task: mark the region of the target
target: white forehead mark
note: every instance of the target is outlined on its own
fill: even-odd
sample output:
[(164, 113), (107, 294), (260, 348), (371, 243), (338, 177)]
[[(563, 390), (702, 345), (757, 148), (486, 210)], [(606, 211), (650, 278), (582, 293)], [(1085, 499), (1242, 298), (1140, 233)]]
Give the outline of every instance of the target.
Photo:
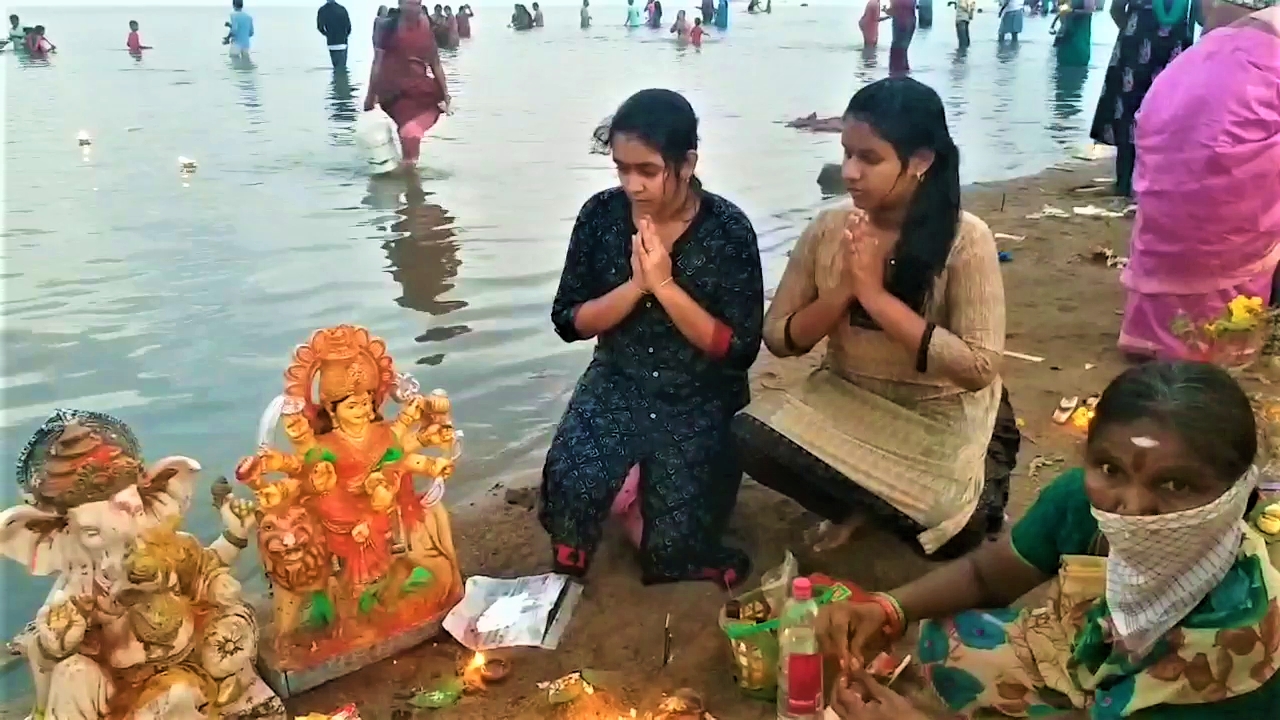
[(1146, 449), (1150, 449), (1159, 446), (1159, 442), (1149, 437), (1144, 436), (1130, 437), (1131, 442), (1136, 446)]

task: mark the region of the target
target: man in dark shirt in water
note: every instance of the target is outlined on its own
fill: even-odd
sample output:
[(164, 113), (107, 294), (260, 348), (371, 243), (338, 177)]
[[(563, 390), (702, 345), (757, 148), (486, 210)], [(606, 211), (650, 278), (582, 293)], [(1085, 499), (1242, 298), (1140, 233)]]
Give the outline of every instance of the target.
[(327, 45), (333, 68), (337, 70), (345, 69), (348, 49), (348, 39), (351, 32), (351, 24), (347, 10), (335, 0), (326, 0), (325, 4), (320, 7), (317, 13), (317, 30), (326, 37)]

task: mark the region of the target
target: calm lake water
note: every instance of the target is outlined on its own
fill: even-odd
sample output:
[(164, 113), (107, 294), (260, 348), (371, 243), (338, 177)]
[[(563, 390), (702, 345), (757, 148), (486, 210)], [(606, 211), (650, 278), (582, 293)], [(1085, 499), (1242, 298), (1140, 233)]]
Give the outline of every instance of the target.
[[(425, 144), (421, 186), (366, 177), (351, 136), (372, 54), (367, 39), (375, 4), (349, 3), (354, 26), (350, 77), (333, 74), (310, 7), (251, 8), (258, 28), (251, 63), (235, 64), (223, 52), (223, 8), (18, 9), (27, 24), (43, 23), (60, 50), (50, 61), (34, 63), (5, 52), (3, 307), (0, 429), (5, 467), (10, 467), (28, 436), (53, 408), (65, 406), (111, 412), (133, 425), (149, 458), (186, 453), (204, 464), (207, 483), (254, 449), (257, 418), (280, 384), (291, 350), (317, 327), (346, 322), (367, 326), (387, 340), (400, 368), (452, 394), (468, 445), (451, 493), (455, 500), (532, 474), (591, 347), (560, 343), (547, 317), (573, 218), (586, 196), (615, 182), (608, 157), (588, 154), (591, 130), (634, 90), (660, 85), (684, 91), (702, 117), (700, 173), (707, 186), (741, 204), (757, 225), (769, 283), (776, 281), (793, 238), (822, 201), (814, 180), (821, 164), (839, 159), (838, 137), (787, 130), (780, 122), (806, 113), (838, 114), (858, 87), (887, 73), (887, 45), (866, 56), (855, 26), (862, 7), (802, 7), (779, 0), (772, 15), (749, 16), (736, 4), (731, 27), (698, 52), (676, 46), (665, 32), (621, 29), (621, 1), (594, 4), (597, 28), (578, 30), (576, 7), (549, 5), (546, 29), (518, 34), (506, 29), (508, 7), (478, 5), (473, 39), (445, 58), (457, 114), (442, 120)], [(1105, 13), (1094, 17), (1094, 69), (1060, 73), (1053, 64), (1047, 18), (1028, 18), (1020, 47), (997, 49), (994, 6), (977, 17), (968, 54), (956, 54), (951, 10), (938, 3), (936, 27), (918, 32), (910, 53), (915, 76), (941, 93), (962, 152), (965, 182), (995, 180), (1037, 172), (1083, 145), (1115, 31)], [(5, 561), (0, 635), (7, 638), (31, 617), (49, 587)], [(217, 523), (202, 488), (187, 527), (210, 539)], [(141, 21), (143, 41), (156, 47), (138, 62), (122, 50), (130, 18)], [(195, 158), (200, 169), (187, 180), (178, 173), (178, 156)], [(6, 694), (16, 692), (25, 672), (8, 672)], [(82, 129), (95, 138), (87, 155), (75, 143)], [(18, 489), (3, 481), (0, 502), (14, 503)], [(256, 576), (249, 561), (241, 561), (242, 576)]]

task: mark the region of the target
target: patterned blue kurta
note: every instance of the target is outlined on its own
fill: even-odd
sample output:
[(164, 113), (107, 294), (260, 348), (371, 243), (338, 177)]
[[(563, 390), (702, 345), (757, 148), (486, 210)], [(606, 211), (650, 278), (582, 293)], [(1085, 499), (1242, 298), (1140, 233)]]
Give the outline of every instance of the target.
[[(540, 520), (553, 540), (557, 570), (581, 576), (600, 540), (602, 525), (631, 465), (641, 467), (641, 509), (644, 520), (641, 560), (644, 582), (708, 579), (732, 584), (748, 574), (747, 556), (720, 544), (740, 486), (741, 471), (731, 449), (730, 420), (748, 401), (747, 370), (759, 352), (763, 318), (763, 283), (756, 235), (744, 212), (725, 199), (703, 191), (699, 213), (671, 250), (674, 282), (732, 332), (726, 353), (714, 358), (685, 338), (656, 299), (646, 296), (623, 322), (599, 336), (591, 363), (577, 385), (544, 463)], [(633, 225), (629, 200), (620, 188), (599, 192), (585, 203), (574, 227), (551, 318), (559, 335), (569, 342), (583, 339), (574, 327), (574, 314), (583, 303), (602, 296), (630, 279)]]

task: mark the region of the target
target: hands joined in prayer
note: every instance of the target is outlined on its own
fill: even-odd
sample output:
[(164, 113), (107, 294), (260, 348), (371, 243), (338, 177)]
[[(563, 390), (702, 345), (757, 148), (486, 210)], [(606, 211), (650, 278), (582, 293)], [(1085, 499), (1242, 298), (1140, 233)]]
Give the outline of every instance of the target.
[(883, 291), (885, 268), (891, 244), (874, 232), (865, 211), (855, 208), (848, 216), (844, 233), (846, 247), (845, 280), (846, 289), (856, 298), (861, 300), (874, 293)]
[(652, 293), (672, 280), (672, 263), (668, 250), (659, 237), (651, 219), (643, 216), (638, 222), (638, 232), (633, 235), (633, 251), (631, 259), (632, 281), (645, 293)]

